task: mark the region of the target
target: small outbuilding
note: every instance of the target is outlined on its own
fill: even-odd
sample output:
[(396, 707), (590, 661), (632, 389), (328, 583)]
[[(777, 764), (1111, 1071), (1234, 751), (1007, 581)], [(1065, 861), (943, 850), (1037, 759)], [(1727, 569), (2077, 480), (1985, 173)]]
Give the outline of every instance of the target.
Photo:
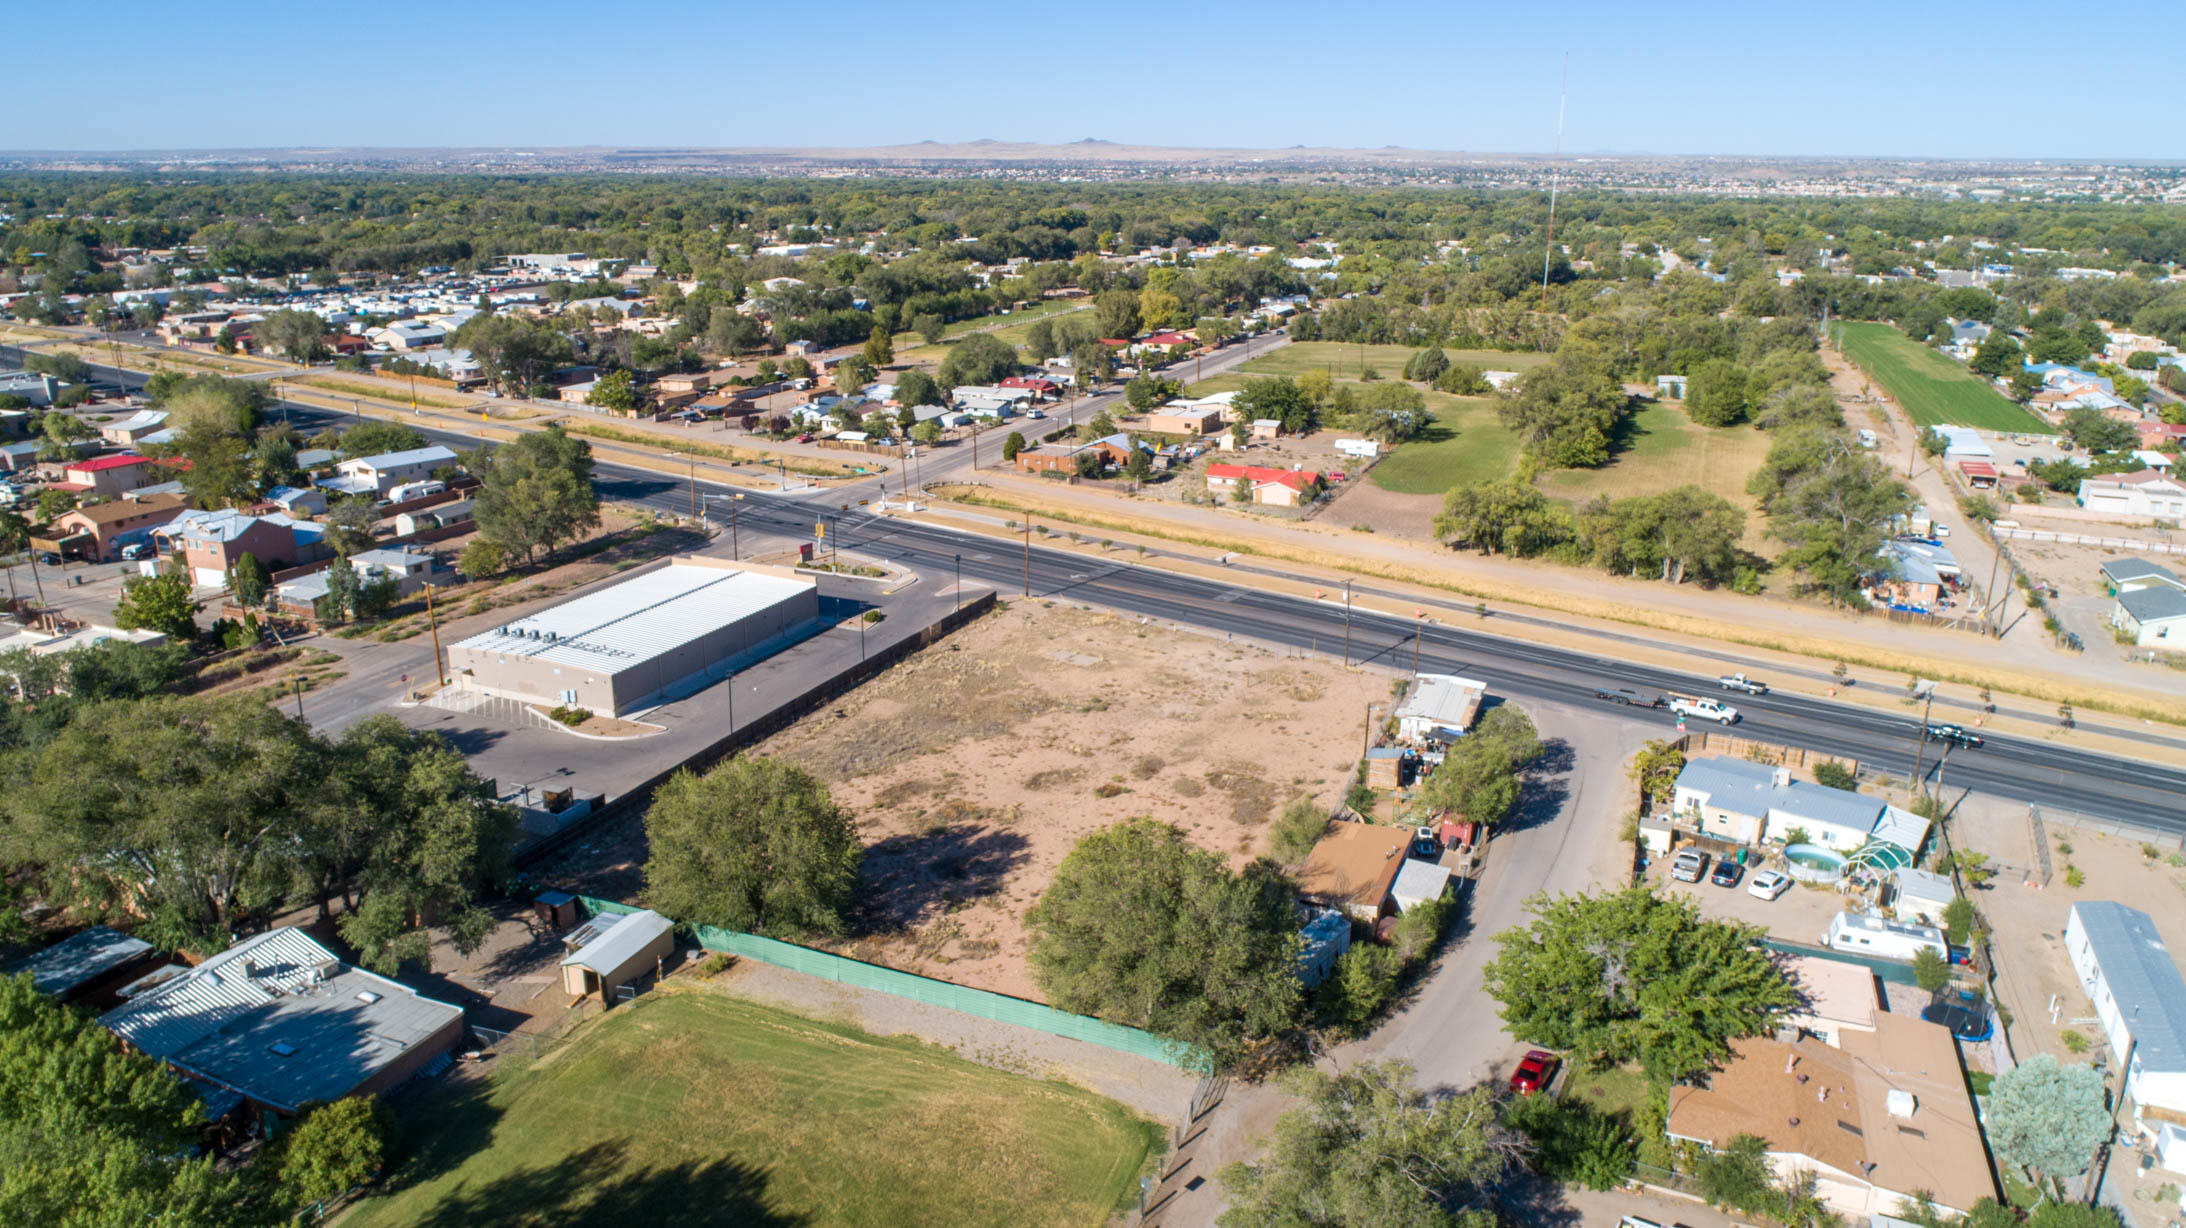
[(1900, 921), (1940, 925), (1945, 911), (1956, 895), (1951, 879), (1943, 875), (1908, 866), (1894, 870), (1895, 891), (1891, 905), (1893, 916)]
[(1462, 736), (1476, 718), (1485, 694), (1485, 684), (1471, 679), (1439, 674), (1420, 674), (1407, 695), (1395, 710), (1399, 737), (1410, 742), (1450, 742)]
[(570, 952), (561, 963), (565, 991), (579, 998), (596, 993), (611, 1006), (616, 989), (657, 969), (674, 948), (673, 922), (650, 909), (626, 914), (596, 916), (566, 937), (563, 945)]
[(1414, 858), (1407, 858), (1396, 876), (1390, 894), (1400, 914), (1419, 905), (1439, 900), (1447, 890), (1451, 874), (1450, 869), (1437, 863)]
[(157, 952), (149, 943), (100, 924), (84, 930), (23, 960), (10, 971), (30, 974), (33, 988), (62, 1002), (72, 1002), (104, 1007), (120, 999), (111, 991), (137, 977), (159, 960)]
[(1318, 986), (1332, 974), (1336, 960), (1350, 948), (1353, 924), (1344, 913), (1336, 910), (1323, 910), (1315, 913), (1301, 928), (1302, 943), (1299, 954), (1298, 979), (1301, 986), (1309, 990)]

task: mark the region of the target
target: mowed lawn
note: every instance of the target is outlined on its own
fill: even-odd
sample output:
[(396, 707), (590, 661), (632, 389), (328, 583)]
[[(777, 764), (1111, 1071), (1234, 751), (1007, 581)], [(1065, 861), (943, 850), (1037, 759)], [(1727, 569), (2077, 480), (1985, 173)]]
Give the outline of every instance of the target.
[(1908, 412), (1918, 425), (1954, 425), (2009, 432), (2051, 433), (2049, 425), (1995, 391), (1989, 384), (1960, 365), (1884, 323), (1848, 322), (1838, 325), (1841, 350)]
[[(1295, 377), (1313, 369), (1326, 369), (1336, 378), (1358, 379), (1364, 367), (1371, 367), (1386, 379), (1397, 379), (1417, 348), (1394, 345), (1367, 345), (1316, 341), (1291, 343), (1248, 361), (1239, 369), (1259, 375), (1286, 375)], [(1444, 349), (1451, 363), (1469, 363), (1487, 370), (1521, 371), (1546, 362), (1551, 355), (1537, 352)]]
[(1088, 1091), (979, 1066), (908, 1038), (886, 1038), (716, 994), (670, 991), (613, 1013), (535, 1062), (509, 1058), (489, 1082), (444, 1084), (397, 1102), (405, 1132), (403, 1164), (390, 1176), (388, 1193), (361, 1203), (343, 1220), (344, 1228), (480, 1225), (693, 1225), (1102, 1224), (1136, 1189), (1136, 1179), (1161, 1140), (1159, 1127)]
[(1400, 445), (1370, 471), (1370, 479), (1381, 488), (1398, 493), (1440, 495), (1454, 486), (1507, 477), (1515, 468), (1519, 451), (1519, 438), (1497, 420), (1494, 400), (1486, 397), (1459, 397), (1430, 392), (1427, 397), (1433, 421), (1421, 438)]
[(938, 363), (947, 353), (951, 342), (975, 332), (985, 331), (1014, 346), (1022, 347), (1033, 324), (1039, 321), (1090, 309), (1090, 300), (1049, 300), (1012, 312), (994, 314), (951, 323), (945, 327), (944, 344), (925, 345), (919, 335), (907, 330), (893, 335), (896, 365)]

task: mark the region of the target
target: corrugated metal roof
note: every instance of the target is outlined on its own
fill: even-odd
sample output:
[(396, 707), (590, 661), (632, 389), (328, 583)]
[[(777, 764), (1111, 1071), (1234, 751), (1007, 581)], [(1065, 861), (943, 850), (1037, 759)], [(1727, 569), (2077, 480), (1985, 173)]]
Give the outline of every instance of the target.
[(1461, 732), (1468, 727), (1484, 696), (1485, 683), (1452, 675), (1420, 674), (1411, 692), (1395, 711), (1399, 720), (1418, 718), (1430, 720), (1440, 726)]
[(461, 641), (457, 648), (514, 655), (611, 673), (629, 669), (678, 648), (714, 630), (815, 590), (813, 581), (716, 566), (676, 563)]
[(2186, 1073), (2186, 982), (2148, 913), (2112, 901), (2083, 901), (2072, 906), (2094, 957), (2136, 1042), (2134, 1057), (2145, 1072)]
[(615, 972), (661, 935), (673, 930), (673, 922), (650, 909), (619, 916), (603, 931), (561, 962), (564, 967), (575, 966), (606, 974)]
[(351, 466), (381, 470), (419, 464), (432, 464), (452, 462), (456, 459), (456, 453), (444, 446), (435, 445), (428, 447), (356, 458), (340, 463), (344, 470)]
[(301, 929), (287, 927), (254, 937), (109, 1011), (99, 1022), (138, 1050), (269, 1104), (291, 1109), (310, 1101), (338, 1098), (460, 1017), (461, 1008), (424, 997), (400, 983), (345, 965)]

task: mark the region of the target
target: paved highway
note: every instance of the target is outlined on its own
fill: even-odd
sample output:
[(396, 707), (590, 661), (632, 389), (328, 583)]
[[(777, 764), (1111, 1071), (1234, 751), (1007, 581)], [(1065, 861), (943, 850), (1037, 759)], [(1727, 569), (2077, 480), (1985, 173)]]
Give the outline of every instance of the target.
[[(1032, 593), (1283, 645), (1340, 653), (1347, 620), (1340, 602), (1307, 600), (1111, 560), (1033, 547)], [(1922, 758), (1946, 785), (2186, 835), (2186, 771), (2024, 738), (1993, 734), (1979, 751), (1929, 748)], [(1418, 649), (1421, 670), (1477, 677), (1499, 696), (1593, 704), (1596, 688), (1630, 687), (1651, 695), (1671, 688), (1716, 693), (1712, 680), (1527, 640), (1429, 623)], [(1729, 696), (1744, 716), (1737, 733), (1849, 758), (1893, 772), (1911, 772), (1918, 734), (1917, 718), (1780, 692), (1765, 697)], [(960, 565), (964, 575), (1011, 593), (1024, 583), (1024, 554), (1008, 544), (924, 522), (852, 514), (838, 524), (839, 545), (881, 555), (938, 576)], [(814, 520), (867, 493), (862, 484), (781, 495), (744, 491), (740, 523), (754, 531), (807, 538)], [(602, 497), (682, 514), (689, 510), (689, 482), (616, 464), (600, 463), (595, 475)], [(1349, 619), (1354, 659), (1410, 668), (1413, 621), (1355, 609)], [(347, 423), (347, 415), (291, 403), (288, 417), (303, 431)], [(1630, 719), (1675, 731), (1669, 714), (1633, 709)], [(450, 446), (475, 447), (472, 438), (425, 432)], [(142, 385), (142, 375), (123, 372), (129, 386)], [(734, 489), (701, 482), (710, 494)]]

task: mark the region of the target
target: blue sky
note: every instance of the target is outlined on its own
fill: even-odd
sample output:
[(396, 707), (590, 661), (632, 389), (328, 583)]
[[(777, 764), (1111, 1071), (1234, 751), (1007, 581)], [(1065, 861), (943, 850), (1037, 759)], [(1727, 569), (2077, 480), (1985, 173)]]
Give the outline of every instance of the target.
[[(212, 148), (389, 145), (857, 145), (982, 138), (1278, 148), (1292, 144), (1546, 152), (1554, 141), (1559, 61), (1570, 52), (1569, 151), (1810, 155), (2178, 158), (2186, 154), (2161, 103), (2172, 70), (2151, 64), (2135, 101), (2129, 49), (2086, 42), (2113, 88), (2088, 88), (2083, 68), (2057, 64), (2059, 88), (2044, 87), (2039, 30), (2063, 28), (2067, 6), (2011, 0), (1975, 7), (1847, 0), (1815, 7), (1768, 0), (1647, 7), (1604, 3), (1292, 3), (1093, 7), (1039, 3), (791, 5), (462, 1), (409, 5), (242, 1), (213, 6), (109, 0), (94, 7), (25, 0), (8, 19), (11, 46), (74, 50), (15, 57), (0, 149)], [(2105, 30), (2167, 29), (2177, 14), (2147, 0), (2125, 0), (2104, 10)]]

